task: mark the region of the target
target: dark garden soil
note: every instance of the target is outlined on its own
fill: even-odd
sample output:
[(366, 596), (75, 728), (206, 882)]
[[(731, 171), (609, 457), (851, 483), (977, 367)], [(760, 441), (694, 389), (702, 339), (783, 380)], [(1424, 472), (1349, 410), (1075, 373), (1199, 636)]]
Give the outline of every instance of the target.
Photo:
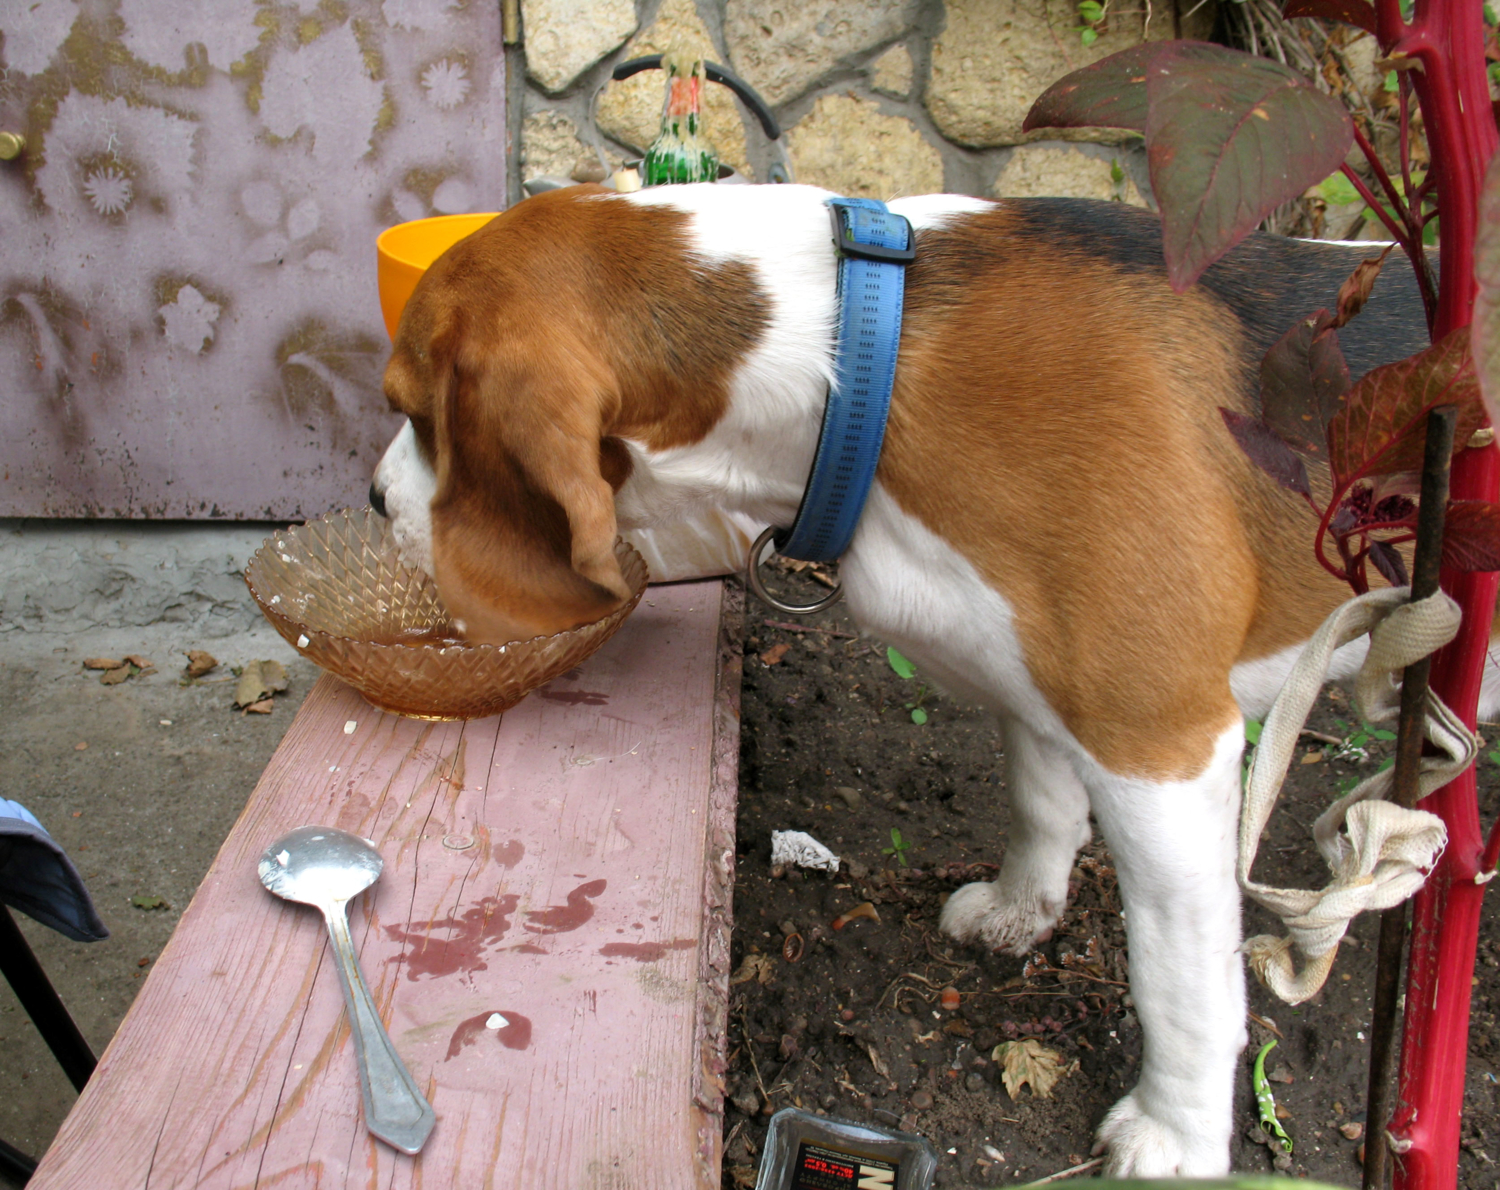
[[(936, 930), (941, 903), (960, 884), (993, 875), (1006, 847), (1008, 819), (997, 731), (981, 712), (893, 672), (882, 643), (859, 636), (840, 607), (794, 625), (752, 597), (746, 600), (741, 759), (723, 1186), (753, 1186), (769, 1115), (786, 1106), (922, 1133), (942, 1152), (938, 1185), (972, 1187), (1036, 1180), (1087, 1162), (1093, 1131), (1107, 1108), (1135, 1083), (1142, 1033), (1128, 992), (1128, 958), (1110, 854), (1098, 838), (1079, 855), (1070, 905), (1053, 938), (1025, 960), (954, 944)], [(1288, 1008), (1251, 981), (1251, 1044), (1242, 1061), (1232, 1159), (1236, 1171), (1272, 1172), (1272, 1152), (1255, 1141), (1250, 1061), (1265, 1040), (1280, 1039), (1266, 1062), (1284, 1126), (1296, 1144), (1289, 1173), (1353, 1187), (1360, 1179), (1370, 999), (1378, 922), (1368, 915), (1358, 920), (1323, 992), (1300, 1008)], [(1500, 1048), (1494, 1030), (1500, 1003), (1500, 927), (1491, 893), (1483, 925), (1475, 984), (1459, 1186), (1490, 1189), (1500, 1183)], [(1392, 745), (1370, 740), (1367, 759), (1337, 758), (1337, 747), (1310, 736), (1288, 782), (1255, 870), (1261, 880), (1285, 886), (1322, 887), (1328, 876), (1309, 836), (1312, 820), (1346, 779), (1374, 771)], [(1008, 1094), (992, 1054), (997, 1043), (1031, 1038), (1057, 1054), (1067, 1072), (1044, 1099), (1027, 1087)], [(806, 830), (843, 858), (838, 875), (771, 868), (771, 831)], [(1329, 691), (1308, 727), (1340, 741), (1359, 730), (1342, 691)], [(1481, 759), (1481, 812), (1488, 823), (1500, 808), (1500, 767)], [(1280, 932), (1271, 916), (1251, 905), (1245, 915), (1246, 933)], [(821, 589), (802, 574), (786, 577), (785, 594), (801, 601)], [(875, 912), (835, 923), (866, 902)], [(913, 723), (912, 703), (926, 713), (926, 723)]]

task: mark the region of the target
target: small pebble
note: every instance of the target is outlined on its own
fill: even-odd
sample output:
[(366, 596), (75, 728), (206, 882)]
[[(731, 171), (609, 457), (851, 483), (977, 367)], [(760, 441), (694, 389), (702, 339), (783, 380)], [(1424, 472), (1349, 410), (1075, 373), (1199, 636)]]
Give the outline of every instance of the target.
[(1340, 1126), (1339, 1131), (1347, 1140), (1354, 1141), (1361, 1139), (1363, 1131), (1363, 1127), (1361, 1123), (1357, 1122), (1351, 1122)]
[(849, 810), (859, 810), (862, 805), (862, 799), (858, 791), (851, 787), (843, 786), (835, 788), (835, 793), (846, 805)]
[(933, 1097), (927, 1090), (918, 1088), (912, 1095), (910, 1100), (913, 1107), (921, 1111), (929, 1110), (933, 1105)]
[(779, 928), (783, 936), (789, 936), (798, 932), (797, 926), (792, 920), (788, 919), (783, 921), (779, 924)]
[(852, 1009), (846, 1008), (840, 1011), (840, 1019), (845, 1022), (849, 1022), (855, 1020), (855, 1013)]
[(985, 1080), (982, 1074), (975, 1071), (968, 1074), (965, 1079), (965, 1088), (971, 1092), (980, 1092), (985, 1086)]

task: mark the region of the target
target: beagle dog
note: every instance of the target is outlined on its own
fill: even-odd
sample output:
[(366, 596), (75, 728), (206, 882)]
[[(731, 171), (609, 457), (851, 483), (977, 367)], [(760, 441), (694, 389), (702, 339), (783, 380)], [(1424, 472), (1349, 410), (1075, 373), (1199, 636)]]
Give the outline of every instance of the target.
[[(1127, 920), (1132, 991), (1146, 1039), (1139, 1083), (1107, 1113), (1097, 1135), (1114, 1175), (1216, 1175), (1227, 1170), (1237, 1057), (1248, 1038), (1235, 853), (1244, 716), (1263, 716), (1302, 644), (1348, 592), (1313, 560), (1310, 511), (1250, 464), (1227, 432), (1218, 408), (1255, 409), (1261, 356), (1298, 318), (1335, 305), (1338, 287), (1368, 250), (1253, 235), (1182, 296), (1166, 283), (1156, 219), (1126, 206), (1066, 199), (1000, 200), (935, 194), (890, 203), (915, 231), (889, 421), (876, 481), (840, 570), (852, 616), (957, 697), (991, 707), (1002, 725), (1013, 824), (998, 879), (961, 887), (946, 904), (941, 927), (954, 938), (1021, 955), (1050, 930), (1063, 909), (1074, 856), (1096, 820), (1115, 858)], [(428, 270), (403, 314), (384, 385), (391, 406), (409, 418), (377, 469), (372, 491), (409, 560), (429, 571), (470, 638), (500, 642), (568, 628), (603, 616), (629, 594), (611, 549), (619, 530), (672, 525), (710, 510), (744, 515), (763, 525), (790, 525), (807, 482), (832, 372), (836, 263), (823, 191), (806, 186), (669, 186), (622, 196), (587, 186), (530, 197), (455, 246)], [(1425, 323), (1408, 268), (1393, 264), (1341, 339), (1354, 376), (1426, 345)], [(1359, 643), (1340, 651), (1341, 677), (1353, 673), (1363, 652)]]

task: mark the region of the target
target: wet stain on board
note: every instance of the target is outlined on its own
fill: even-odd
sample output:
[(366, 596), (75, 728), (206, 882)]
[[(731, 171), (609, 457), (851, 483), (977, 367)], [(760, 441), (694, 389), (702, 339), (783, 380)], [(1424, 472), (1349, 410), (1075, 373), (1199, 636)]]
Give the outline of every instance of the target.
[(506, 868), (514, 868), (524, 857), (526, 848), (520, 839), (511, 839), (505, 843), (497, 845), (493, 848), (492, 855), (496, 863)]
[(463, 1021), (452, 1033), (444, 1062), (460, 1055), (463, 1049), (482, 1041), (487, 1034), (492, 1034), (501, 1045), (512, 1050), (523, 1050), (529, 1047), (532, 1037), (532, 1022), (528, 1017), (507, 1009), (485, 1011)]
[(627, 943), (623, 942), (610, 943), (600, 948), (598, 954), (607, 957), (624, 957), (633, 959), (639, 962), (658, 962), (672, 951), (689, 949), (697, 946), (697, 940), (685, 938), (662, 942)]
[(578, 929), (593, 916), (595, 909), (592, 899), (602, 894), (607, 886), (607, 880), (599, 879), (580, 885), (568, 894), (564, 905), (554, 905), (541, 910), (527, 911), (523, 928), (531, 932), (541, 934), (554, 934), (568, 932)]
[(519, 896), (511, 894), (501, 897), (485, 897), (457, 917), (434, 919), (423, 928), (386, 927), (387, 936), (406, 947), (402, 953), (385, 961), (405, 963), (409, 980), (416, 981), (425, 976), (436, 978), (487, 969), (484, 952), (501, 941), (511, 927), (511, 918), (518, 906)]

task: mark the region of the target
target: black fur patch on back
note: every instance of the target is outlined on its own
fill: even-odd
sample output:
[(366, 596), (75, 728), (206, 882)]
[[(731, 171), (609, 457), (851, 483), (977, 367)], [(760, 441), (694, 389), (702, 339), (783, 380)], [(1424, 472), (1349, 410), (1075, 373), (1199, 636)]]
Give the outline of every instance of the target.
[[(1253, 371), (1247, 379), (1257, 390), (1260, 358), (1299, 318), (1336, 307), (1339, 288), (1361, 260), (1378, 255), (1380, 247), (1360, 248), (1298, 240), (1256, 232), (1207, 270), (1197, 283), (1231, 310), (1243, 329)], [(1128, 272), (1165, 276), (1161, 226), (1157, 215), (1125, 204), (1066, 198), (1005, 200), (1003, 206), (1034, 236), (1053, 250), (1075, 251)], [(1420, 295), (1409, 263), (1398, 251), (1389, 256), (1364, 310), (1338, 333), (1353, 379), (1378, 366), (1408, 356), (1428, 345), (1429, 339)]]

